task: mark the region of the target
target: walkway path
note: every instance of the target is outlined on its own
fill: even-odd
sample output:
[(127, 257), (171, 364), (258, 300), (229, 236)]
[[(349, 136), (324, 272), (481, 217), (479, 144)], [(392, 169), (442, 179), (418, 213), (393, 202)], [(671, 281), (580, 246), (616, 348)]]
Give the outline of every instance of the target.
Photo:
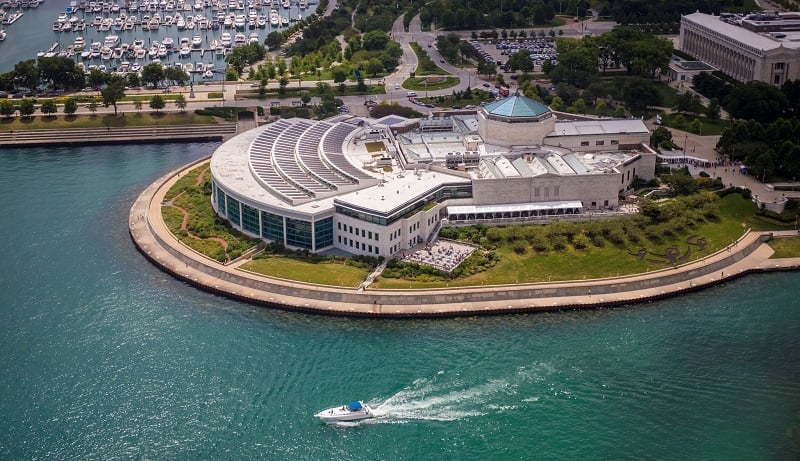
[(209, 291), (243, 301), (284, 309), (353, 316), (424, 317), (506, 313), (616, 306), (664, 298), (700, 289), (753, 272), (795, 269), (800, 269), (800, 258), (769, 259), (773, 251), (764, 243), (770, 234), (749, 232), (732, 245), (706, 258), (672, 268), (624, 277), (547, 283), (423, 290), (359, 290), (317, 285), (272, 278), (243, 271), (237, 268), (238, 264), (223, 265), (193, 251), (181, 243), (169, 232), (161, 217), (161, 207), (166, 193), (182, 172), (188, 171), (202, 161), (193, 164), (167, 174), (143, 191), (131, 208), (129, 222), (130, 235), (142, 253), (165, 271), (191, 284)]

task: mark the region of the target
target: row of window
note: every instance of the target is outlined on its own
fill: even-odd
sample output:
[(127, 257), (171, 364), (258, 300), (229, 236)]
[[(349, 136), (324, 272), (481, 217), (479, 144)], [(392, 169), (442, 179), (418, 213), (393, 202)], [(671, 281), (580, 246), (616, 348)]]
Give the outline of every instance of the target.
[[(595, 141), (595, 146), (601, 146), (605, 145), (605, 141), (603, 140), (599, 140)], [(581, 147), (585, 147), (590, 145), (590, 141), (581, 141)], [(618, 145), (620, 141), (616, 140), (610, 140), (610, 145)]]
[[(553, 185), (553, 196), (557, 198), (560, 194), (560, 185)], [(544, 197), (549, 199), (551, 190), (549, 186), (543, 187)], [(534, 197), (541, 197), (542, 188), (538, 187), (534, 187)]]
[(356, 227), (355, 228), (351, 225), (343, 224), (341, 222), (337, 222), (337, 226), (338, 230), (358, 236), (372, 240), (379, 241), (379, 233), (370, 231)]
[(373, 246), (372, 244), (368, 244), (361, 242), (345, 237), (344, 239), (340, 234), (338, 237), (338, 243), (372, 254), (379, 254), (380, 250), (378, 246)]
[(329, 217), (313, 223), (309, 221), (284, 217), (259, 210), (237, 200), (215, 187), (216, 201), (219, 212), (228, 218), (232, 224), (241, 227), (244, 231), (268, 240), (280, 242), (288, 246), (317, 250), (333, 245), (333, 218)]

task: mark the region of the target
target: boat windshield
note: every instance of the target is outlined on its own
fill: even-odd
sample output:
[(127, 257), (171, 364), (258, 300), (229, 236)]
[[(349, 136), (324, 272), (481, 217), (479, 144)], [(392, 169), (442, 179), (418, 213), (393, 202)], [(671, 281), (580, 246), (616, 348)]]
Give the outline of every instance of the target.
[(360, 401), (353, 401), (348, 404), (348, 409), (351, 411), (358, 411), (362, 409), (363, 407)]

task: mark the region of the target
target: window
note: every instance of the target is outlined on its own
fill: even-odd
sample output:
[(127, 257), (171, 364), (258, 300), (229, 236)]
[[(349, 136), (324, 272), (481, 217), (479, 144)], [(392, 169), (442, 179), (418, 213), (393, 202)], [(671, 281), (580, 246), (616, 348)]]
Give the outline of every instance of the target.
[(550, 194), (550, 190), (549, 186), (544, 188), (544, 196), (545, 198), (549, 198)]
[(310, 222), (302, 220), (290, 218), (286, 218), (286, 245), (309, 249), (313, 249), (312, 240), (312, 226)]
[(604, 145), (604, 141), (600, 140), (596, 141), (595, 145), (598, 146), (602, 146)]
[(316, 249), (324, 248), (333, 245), (333, 229), (332, 222), (333, 218), (329, 217), (315, 222), (314, 225), (315, 245)]
[(536, 197), (540, 197), (540, 189), (539, 187), (535, 187), (534, 190), (534, 196)]
[(560, 188), (560, 186), (559, 185), (555, 185), (554, 188), (554, 196), (557, 197), (559, 196)]
[(248, 232), (255, 235), (260, 235), (259, 228), (259, 210), (242, 203), (242, 228)]
[(589, 146), (589, 141), (582, 141), (581, 144), (581, 146)]
[(781, 75), (775, 75), (774, 78), (773, 83), (776, 84), (780, 84), (781, 82)]
[(619, 143), (619, 141), (617, 140), (611, 140), (610, 143), (612, 145), (618, 145)]
[(784, 63), (780, 62), (782, 63), (775, 63), (774, 65), (774, 69), (776, 70), (780, 70), (784, 69)]
[(283, 219), (281, 216), (261, 211), (261, 236), (264, 238), (282, 243), (284, 242)]
[(239, 202), (228, 195), (227, 200), (227, 207), (228, 217), (231, 222), (237, 226), (241, 225), (240, 217), (240, 213)]

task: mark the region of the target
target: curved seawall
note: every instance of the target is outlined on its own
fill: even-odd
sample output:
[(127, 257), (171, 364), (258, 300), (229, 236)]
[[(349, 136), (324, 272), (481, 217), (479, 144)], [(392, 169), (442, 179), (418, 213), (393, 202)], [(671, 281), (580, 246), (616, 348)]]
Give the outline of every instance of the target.
[(311, 284), (269, 277), (240, 270), (235, 264), (223, 265), (192, 250), (177, 239), (167, 228), (161, 216), (161, 204), (166, 193), (182, 173), (207, 160), (203, 159), (164, 175), (142, 192), (130, 209), (129, 230), (134, 243), (143, 255), (166, 272), (199, 288), (238, 300), (274, 308), (338, 315), (373, 317), (429, 317), (511, 313), (618, 306), (660, 299), (702, 289), (753, 272), (796, 269), (800, 266), (800, 258), (769, 260), (772, 250), (764, 243), (772, 237), (771, 233), (748, 232), (730, 246), (705, 258), (672, 268), (628, 276), (587, 280), (421, 290), (360, 290)]

